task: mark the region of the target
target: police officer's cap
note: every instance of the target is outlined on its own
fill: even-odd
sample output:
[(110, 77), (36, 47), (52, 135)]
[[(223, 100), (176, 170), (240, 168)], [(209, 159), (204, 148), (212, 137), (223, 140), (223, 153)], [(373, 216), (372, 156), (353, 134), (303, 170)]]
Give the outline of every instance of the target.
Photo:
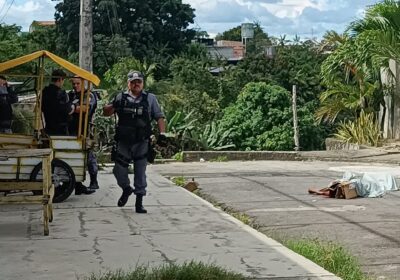
[(139, 71), (130, 71), (127, 76), (128, 80), (128, 82), (130, 82), (134, 80), (139, 80), (143, 81), (144, 79), (144, 75)]

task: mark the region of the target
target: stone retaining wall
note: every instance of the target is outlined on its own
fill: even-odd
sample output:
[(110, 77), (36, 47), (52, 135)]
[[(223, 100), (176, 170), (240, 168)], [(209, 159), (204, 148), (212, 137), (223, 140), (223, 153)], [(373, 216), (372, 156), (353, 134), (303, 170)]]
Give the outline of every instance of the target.
[(298, 160), (298, 153), (289, 151), (227, 151), (183, 151), (183, 162), (192, 162), (199, 161), (202, 159), (206, 161), (226, 161), (239, 160), (243, 161), (260, 160)]
[(358, 150), (360, 149), (360, 145), (351, 143), (348, 143), (344, 141), (333, 138), (328, 138), (325, 140), (326, 150)]

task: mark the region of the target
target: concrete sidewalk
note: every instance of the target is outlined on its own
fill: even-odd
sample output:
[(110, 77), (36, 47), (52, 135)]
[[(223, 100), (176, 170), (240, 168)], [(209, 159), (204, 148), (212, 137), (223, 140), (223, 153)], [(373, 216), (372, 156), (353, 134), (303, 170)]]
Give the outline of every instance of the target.
[(192, 260), (218, 264), (230, 270), (242, 273), (252, 279), (339, 279), (310, 261), (300, 256), (235, 219), (189, 192), (176, 186), (150, 168), (148, 173), (149, 193), (145, 200), (145, 205), (150, 213), (146, 215), (139, 215), (133, 212), (133, 199), (123, 208), (116, 207), (116, 202), (121, 192), (109, 170), (100, 174), (101, 189), (94, 195), (86, 196), (71, 196), (65, 203), (55, 205), (54, 220), (50, 227), (50, 236), (46, 237), (42, 235), (41, 212), (37, 206), (12, 206), (0, 205), (0, 279), (74, 279), (94, 273), (104, 272), (108, 270), (129, 269), (141, 264), (155, 266), (175, 262), (180, 263)]

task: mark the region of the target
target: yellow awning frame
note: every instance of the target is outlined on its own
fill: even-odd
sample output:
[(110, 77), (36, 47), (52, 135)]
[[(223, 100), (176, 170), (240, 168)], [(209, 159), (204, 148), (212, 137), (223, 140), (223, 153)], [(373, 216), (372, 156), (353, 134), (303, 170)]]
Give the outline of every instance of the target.
[(92, 83), (97, 86), (100, 84), (100, 79), (95, 75), (86, 70), (85, 70), (54, 54), (48, 51), (42, 50), (24, 56), (7, 61), (0, 64), (0, 74), (7, 70), (32, 61), (41, 57), (48, 58), (55, 62), (57, 64), (75, 75), (80, 77)]
[[(91, 84), (98, 86), (100, 83), (100, 79), (95, 75), (48, 51), (42, 50), (23, 56), (1, 63), (0, 64), (0, 73), (6, 74), (4, 71), (14, 68), (20, 65), (25, 64), (34, 60), (37, 59), (37, 64), (38, 66), (36, 75), (29, 74), (17, 76), (36, 77), (36, 86), (35, 90), (37, 95), (35, 109), (34, 132), (34, 137), (38, 140), (43, 127), (42, 112), (42, 92), (44, 85), (44, 64), (45, 58), (48, 58), (63, 68), (67, 70), (76, 76), (80, 77), (82, 81), (88, 81), (88, 88), (91, 88)], [(77, 137), (83, 141), (83, 146), (85, 146), (87, 132), (88, 114), (85, 114), (85, 122), (82, 126), (83, 116), (81, 110), (79, 117), (79, 129)], [(89, 95), (87, 95), (86, 104), (89, 104)], [(81, 105), (83, 101), (83, 93), (81, 96)]]

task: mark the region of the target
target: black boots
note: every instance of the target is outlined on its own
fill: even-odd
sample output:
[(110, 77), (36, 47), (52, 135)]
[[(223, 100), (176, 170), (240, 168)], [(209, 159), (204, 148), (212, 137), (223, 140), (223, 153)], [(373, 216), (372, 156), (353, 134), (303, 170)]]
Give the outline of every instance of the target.
[(143, 206), (143, 195), (138, 195), (140, 194), (136, 195), (136, 202), (135, 207), (136, 213), (143, 213), (141, 214), (147, 213), (147, 211)]
[(89, 188), (85, 186), (80, 182), (77, 182), (75, 185), (75, 195), (88, 194), (92, 194), (96, 191), (93, 189)]
[(131, 188), (130, 186), (128, 187), (123, 189), (123, 192), (119, 200), (118, 201), (118, 206), (121, 207), (125, 206), (125, 205), (127, 202), (129, 198), (129, 197), (133, 192), (132, 186)]
[(99, 189), (99, 186), (97, 180), (97, 173), (92, 175), (90, 175), (90, 183), (89, 188), (93, 190)]
[[(123, 189), (123, 192), (119, 200), (118, 201), (118, 206), (121, 207), (125, 206), (129, 198), (129, 197), (133, 192), (133, 191), (132, 187), (128, 187)], [(136, 200), (135, 207), (136, 213), (143, 213), (141, 214), (147, 213), (147, 211), (143, 206), (143, 195), (138, 194), (137, 196), (136, 194)]]

